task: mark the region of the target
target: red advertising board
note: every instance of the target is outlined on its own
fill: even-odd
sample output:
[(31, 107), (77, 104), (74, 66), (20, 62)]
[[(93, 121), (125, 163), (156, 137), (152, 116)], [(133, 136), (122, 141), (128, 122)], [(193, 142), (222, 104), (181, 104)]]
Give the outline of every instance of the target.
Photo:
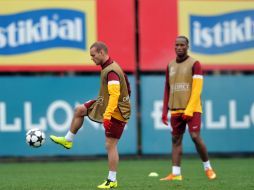
[(2, 0), (0, 4), (0, 71), (96, 71), (100, 69), (91, 61), (89, 49), (90, 45), (97, 40), (105, 42), (109, 47), (109, 54), (115, 60), (127, 71), (134, 71), (135, 59), (134, 0), (128, 0), (123, 1), (115, 0), (75, 0), (71, 1), (59, 0), (25, 0), (21, 2), (18, 0)]
[(122, 67), (126, 71), (134, 71), (135, 65), (135, 19), (134, 0), (97, 0), (98, 4), (97, 5), (98, 29), (98, 39), (106, 42), (109, 46), (110, 54)]
[(174, 41), (178, 31), (177, 26), (177, 0), (139, 0), (139, 15), (140, 37), (140, 66), (141, 70), (146, 71), (165, 70), (169, 60), (175, 57), (174, 50)]

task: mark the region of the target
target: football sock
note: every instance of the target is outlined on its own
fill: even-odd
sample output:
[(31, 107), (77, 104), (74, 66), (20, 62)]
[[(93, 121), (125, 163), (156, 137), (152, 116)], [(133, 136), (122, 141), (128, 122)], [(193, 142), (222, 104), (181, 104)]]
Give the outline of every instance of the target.
[(212, 168), (209, 160), (205, 162), (203, 162), (204, 170), (211, 169)]
[(72, 142), (74, 138), (75, 134), (74, 134), (70, 131), (69, 130), (65, 137), (66, 140), (70, 142)]
[(114, 171), (109, 171), (108, 178), (108, 179), (112, 181), (116, 181), (116, 173), (118, 172)]
[(181, 167), (177, 166), (173, 166), (172, 169), (172, 174), (175, 175), (181, 175)]

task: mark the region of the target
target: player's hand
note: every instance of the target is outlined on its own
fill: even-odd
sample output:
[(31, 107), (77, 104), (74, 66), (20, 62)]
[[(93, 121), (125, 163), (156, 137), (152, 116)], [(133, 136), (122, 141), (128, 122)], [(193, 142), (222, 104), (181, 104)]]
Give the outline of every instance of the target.
[(166, 125), (168, 126), (168, 119), (167, 115), (162, 115), (162, 122)]
[(109, 130), (111, 126), (112, 123), (111, 122), (109, 119), (104, 119), (103, 124), (103, 125), (105, 129), (105, 130)]
[(187, 115), (183, 114), (182, 113), (182, 118), (184, 121), (188, 121), (192, 119), (192, 116)]
[(84, 104), (87, 109), (91, 107), (92, 105), (93, 104), (97, 101), (95, 100), (90, 100), (84, 103)]

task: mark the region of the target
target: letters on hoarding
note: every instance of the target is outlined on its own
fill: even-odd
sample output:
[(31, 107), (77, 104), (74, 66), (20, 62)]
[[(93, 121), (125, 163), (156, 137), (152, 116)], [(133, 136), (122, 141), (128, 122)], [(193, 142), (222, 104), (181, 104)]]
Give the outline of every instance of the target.
[[(247, 129), (252, 128), (250, 127), (254, 125), (254, 102), (253, 102), (249, 111), (249, 113), (245, 113), (245, 115), (241, 118), (238, 117), (237, 102), (236, 100), (230, 100), (228, 103), (228, 115), (225, 114), (218, 116), (218, 119), (214, 119), (215, 111), (213, 104), (214, 104), (212, 100), (206, 100), (204, 104), (205, 106), (204, 119), (205, 117), (205, 123), (202, 124), (203, 127), (210, 130), (216, 129), (217, 130), (230, 128), (228, 129)], [(167, 127), (162, 123), (161, 118), (162, 112), (163, 100), (157, 100), (153, 102), (153, 111), (151, 112), (151, 116), (153, 120), (153, 124), (155, 129), (159, 130), (172, 129), (169, 127)], [(170, 114), (169, 117), (170, 119)]]
[(58, 47), (67, 48), (77, 48), (83, 50), (87, 50), (86, 37), (86, 21), (86, 17), (85, 13), (77, 11), (65, 9), (42, 9), (44, 10), (33, 11), (29, 11), (10, 15), (0, 16), (0, 20), (2, 20), (0, 30), (0, 55), (16, 55), (21, 54), (28, 53), (41, 50), (54, 48)]
[[(254, 103), (253, 99), (254, 91), (249, 87), (253, 84), (254, 76), (206, 76), (204, 79), (204, 86), (202, 96), (202, 109), (203, 107), (201, 131), (202, 136), (207, 146), (209, 151), (218, 153), (219, 152), (229, 153), (236, 152), (253, 152), (254, 148), (253, 138), (254, 130)], [(156, 153), (170, 153), (169, 148), (171, 140), (171, 128), (163, 124), (161, 120), (163, 104), (163, 95), (165, 78), (161, 76), (144, 76), (140, 79), (142, 80), (142, 103), (141, 107), (142, 119), (142, 144), (143, 152), (151, 154)], [(189, 136), (187, 127), (184, 140), (184, 150), (190, 153), (196, 152), (190, 137)]]
[[(0, 138), (2, 142), (9, 142), (7, 143), (0, 143), (0, 156), (18, 156), (41, 155), (85, 155), (104, 154), (105, 150), (104, 145), (105, 141), (104, 128), (101, 124), (94, 122), (85, 117), (83, 125), (75, 139), (75, 145), (71, 150), (67, 152), (63, 149), (57, 149), (54, 144), (49, 140), (49, 135), (53, 134), (59, 136), (65, 135), (70, 127), (74, 112), (76, 106), (90, 99), (96, 98), (98, 94), (99, 84), (99, 76), (94, 76), (71, 77), (1, 77), (0, 81), (2, 93), (0, 95)], [(121, 143), (119, 145), (119, 151), (125, 154), (136, 152), (136, 137), (135, 118), (131, 117), (128, 123), (123, 134)], [(45, 145), (38, 149), (34, 150), (27, 146), (25, 139), (25, 135), (28, 130), (33, 128), (38, 128), (45, 132), (46, 136), (46, 141)], [(135, 89), (133, 89), (134, 96), (131, 97), (133, 106), (133, 116), (135, 115)], [(134, 84), (133, 77), (129, 75), (130, 83)], [(127, 143), (130, 139), (133, 143)], [(91, 142), (95, 143), (91, 147)]]
[[(65, 132), (69, 129), (73, 115), (73, 106), (68, 103), (67, 101), (61, 100), (56, 100), (51, 103), (48, 107), (46, 111), (46, 115), (39, 118), (38, 121), (34, 121), (33, 110), (32, 102), (24, 102), (24, 106), (23, 108), (24, 112), (24, 117), (16, 117), (8, 120), (7, 122), (8, 114), (8, 105), (4, 102), (0, 102), (0, 131), (3, 132), (20, 132), (23, 130), (27, 131), (33, 128), (37, 128), (42, 130), (45, 131), (49, 127), (56, 132)], [(98, 123), (93, 122), (86, 118), (85, 118), (89, 124), (89, 125), (95, 129), (103, 129), (102, 125)], [(57, 117), (55, 117), (56, 112), (59, 112), (57, 111), (62, 111), (65, 119), (61, 122), (58, 121)], [(76, 103), (76, 105), (77, 105), (81, 103)]]
[[(166, 67), (170, 60), (175, 58), (175, 54), (174, 45), (176, 36), (180, 35), (184, 35), (188, 37), (190, 41), (190, 54), (201, 62), (205, 70), (254, 70), (254, 63), (253, 59), (254, 49), (254, 32), (253, 28), (254, 22), (254, 0), (245, 0), (247, 1), (235, 0), (222, 1), (214, 0), (204, 0), (200, 1), (192, 0), (161, 0), (159, 4), (155, 1), (140, 0), (139, 24), (140, 28), (140, 67), (142, 71), (165, 71)], [(150, 10), (153, 10), (152, 15)]]
[(93, 42), (97, 40), (96, 9), (96, 1), (74, 1), (70, 2), (61, 0), (51, 1), (46, 0), (37, 2), (37, 1), (26, 0), (21, 2), (16, 0), (7, 1), (5, 0), (0, 2), (0, 60), (0, 70), (23, 70), (21, 69), (32, 70), (40, 67), (41, 70), (50, 70), (53, 68), (61, 67), (66, 70), (70, 67), (94, 66), (90, 58), (89, 47)]
[(25, 0), (21, 1), (17, 0), (1, 0), (0, 5), (0, 71), (82, 71), (99, 71), (99, 68), (95, 66), (90, 57), (89, 47), (96, 41), (104, 41), (109, 47), (109, 52), (113, 59), (119, 62), (124, 70), (134, 72), (135, 60), (135, 50), (134, 11), (134, 1), (128, 0), (124, 1), (106, 0), (108, 1), (86, 0), (82, 1), (76, 0), (69, 1), (63, 0)]
[(254, 32), (253, 28), (254, 22), (254, 1), (205, 1), (183, 0), (179, 0), (179, 14), (179, 33), (188, 36), (190, 40), (190, 54), (199, 59), (203, 64), (205, 68), (209, 68), (238, 69), (254, 69), (254, 63), (253, 59), (254, 49)]
[(221, 15), (213, 16), (201, 16), (191, 15), (190, 20), (191, 42), (192, 52), (202, 54), (215, 55), (228, 53), (240, 51), (247, 49), (254, 48), (254, 32), (253, 28), (254, 22), (254, 9), (250, 11), (242, 11), (229, 13)]

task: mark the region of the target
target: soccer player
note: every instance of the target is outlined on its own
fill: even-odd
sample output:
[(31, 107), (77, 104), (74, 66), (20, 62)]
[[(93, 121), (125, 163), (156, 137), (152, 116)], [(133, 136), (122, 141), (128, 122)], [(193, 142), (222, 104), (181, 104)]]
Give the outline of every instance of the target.
[(172, 173), (159, 180), (182, 180), (181, 170), (182, 142), (183, 136), (187, 124), (191, 138), (195, 145), (197, 151), (203, 163), (204, 169), (208, 179), (215, 179), (216, 175), (211, 166), (206, 147), (200, 135), (202, 106), (201, 105), (201, 95), (203, 83), (203, 76), (200, 62), (189, 56), (187, 52), (189, 47), (189, 41), (187, 37), (183, 36), (179, 36), (176, 38), (175, 45), (176, 59), (172, 60), (170, 64), (167, 66), (165, 87), (162, 118), (162, 122), (166, 125), (168, 125), (168, 110), (171, 110), (171, 117), (170, 122), (172, 130)]
[(117, 147), (118, 142), (121, 136), (125, 126), (129, 119), (131, 110), (130, 99), (130, 85), (127, 77), (119, 65), (109, 57), (107, 45), (102, 42), (96, 42), (90, 46), (90, 55), (95, 64), (101, 67), (101, 78), (99, 95), (96, 100), (91, 100), (83, 104), (76, 107), (70, 128), (65, 137), (57, 137), (52, 135), (50, 136), (51, 140), (58, 144), (59, 144), (68, 149), (72, 148), (73, 142), (72, 144), (75, 135), (81, 127), (84, 120), (84, 116), (88, 116), (92, 120), (103, 124), (105, 130), (106, 142), (106, 146), (108, 157), (108, 163), (109, 171), (107, 179), (100, 185), (97, 187), (104, 189), (117, 187), (117, 182), (116, 177), (119, 158)]

